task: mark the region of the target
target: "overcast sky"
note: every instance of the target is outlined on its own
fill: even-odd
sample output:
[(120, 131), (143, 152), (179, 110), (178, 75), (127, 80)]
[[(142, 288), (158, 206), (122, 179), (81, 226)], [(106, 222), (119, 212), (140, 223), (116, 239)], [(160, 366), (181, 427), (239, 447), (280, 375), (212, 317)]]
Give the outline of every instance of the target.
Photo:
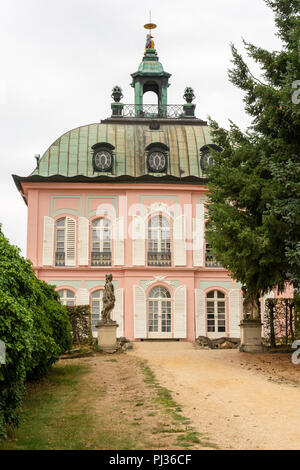
[[(158, 25), (154, 33), (155, 46), (165, 70), (172, 74), (168, 91), (168, 103), (180, 105), (185, 86), (193, 86), (196, 97), (196, 116), (205, 120), (209, 114), (226, 128), (230, 118), (244, 129), (249, 123), (249, 118), (244, 112), (241, 92), (228, 81), (227, 71), (230, 66), (230, 41), (242, 51), (241, 38), (268, 49), (280, 49), (280, 43), (275, 34), (273, 13), (262, 0), (154, 0), (150, 2), (133, 0), (0, 0), (0, 49), (1, 53), (0, 94), (0, 222), (5, 235), (26, 254), (26, 236), (27, 208), (12, 180), (11, 173), (27, 177), (35, 167), (34, 155), (44, 153), (54, 140), (67, 131), (78, 126), (100, 121), (110, 115), (111, 90), (114, 85), (119, 85), (123, 88), (124, 103), (133, 103), (133, 89), (130, 85), (130, 73), (136, 71), (143, 55), (146, 32), (143, 26), (149, 19), (149, 7), (152, 12), (152, 21)], [(256, 66), (251, 64), (252, 70), (257, 73)]]

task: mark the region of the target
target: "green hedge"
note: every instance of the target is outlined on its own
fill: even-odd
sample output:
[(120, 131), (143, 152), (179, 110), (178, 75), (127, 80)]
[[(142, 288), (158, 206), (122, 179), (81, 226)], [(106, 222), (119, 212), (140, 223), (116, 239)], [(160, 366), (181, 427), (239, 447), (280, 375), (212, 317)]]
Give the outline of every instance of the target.
[(43, 376), (58, 358), (60, 354), (71, 347), (71, 328), (66, 309), (60, 304), (58, 295), (53, 287), (36, 278), (30, 262), (21, 257), (18, 248), (9, 244), (8, 240), (4, 236), (0, 228), (0, 339), (6, 344), (6, 363), (0, 366), (0, 439), (6, 436), (6, 426), (10, 424), (17, 425), (20, 418), (20, 410), (25, 390), (25, 379), (34, 379)]

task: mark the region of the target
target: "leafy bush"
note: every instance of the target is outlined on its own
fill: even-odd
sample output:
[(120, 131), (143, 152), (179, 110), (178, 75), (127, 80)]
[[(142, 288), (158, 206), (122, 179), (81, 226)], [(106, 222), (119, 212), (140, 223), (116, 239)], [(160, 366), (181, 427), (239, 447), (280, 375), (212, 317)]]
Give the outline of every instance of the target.
[(0, 366), (0, 439), (6, 436), (6, 424), (12, 424), (17, 425), (19, 421), (20, 409), (25, 391), (25, 379), (37, 378), (45, 374), (63, 351), (71, 347), (71, 327), (66, 310), (59, 302), (58, 296), (53, 287), (37, 279), (29, 261), (21, 257), (18, 248), (9, 244), (8, 240), (4, 236), (0, 229), (0, 339), (6, 344), (6, 364)]
[(6, 364), (0, 366), (0, 439), (6, 435), (6, 424), (18, 424), (19, 420), (18, 410), (21, 405), (23, 396), (25, 391), (25, 382), (27, 370), (30, 363), (32, 348), (32, 339), (33, 321), (31, 311), (26, 307), (24, 299), (16, 299), (11, 296), (0, 288), (0, 338), (5, 342), (6, 348)]

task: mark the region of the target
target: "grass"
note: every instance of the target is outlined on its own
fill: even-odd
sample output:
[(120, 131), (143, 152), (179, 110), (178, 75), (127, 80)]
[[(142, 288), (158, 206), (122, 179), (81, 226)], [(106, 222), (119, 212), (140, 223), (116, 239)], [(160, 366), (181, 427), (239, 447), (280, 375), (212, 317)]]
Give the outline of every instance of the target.
[(183, 416), (181, 407), (174, 401), (169, 390), (160, 385), (146, 362), (139, 362), (144, 380), (152, 390), (150, 409), (148, 403), (137, 389), (134, 398), (124, 395), (119, 400), (111, 401), (109, 393), (109, 385), (84, 377), (94, 369), (86, 363), (74, 364), (65, 361), (55, 364), (46, 377), (39, 381), (29, 383), (23, 405), (22, 420), (18, 428), (9, 428), (9, 438), (0, 444), (0, 450), (80, 450), (105, 449), (134, 450), (149, 448), (164, 448), (167, 437), (177, 439), (173, 445), (182, 448), (189, 448), (200, 444), (206, 447), (218, 448), (190, 426), (190, 420)]
[(80, 379), (91, 370), (88, 365), (71, 364), (66, 365), (56, 364), (45, 378), (37, 383), (30, 383), (23, 405), (23, 418), (19, 428), (9, 428), (9, 438), (0, 444), (0, 450), (49, 450), (53, 449), (68, 450), (113, 449), (131, 450), (135, 448), (135, 443), (128, 438), (126, 434), (118, 431), (114, 432), (109, 428), (109, 424), (100, 425), (93, 410), (93, 398), (106, 395), (106, 387), (100, 387), (95, 391), (87, 391), (82, 389)]
[[(182, 408), (173, 398), (170, 391), (166, 388), (161, 386), (157, 380), (153, 372), (147, 364), (146, 361), (140, 361), (139, 364), (144, 375), (145, 382), (155, 388), (157, 396), (155, 401), (163, 407), (167, 413), (169, 413), (176, 424), (181, 424), (181, 426), (186, 426), (180, 428), (176, 427), (167, 429), (163, 428), (158, 428), (153, 430), (153, 434), (178, 434), (176, 444), (181, 447), (188, 448), (192, 447), (196, 444), (200, 444), (204, 447), (209, 447), (218, 449), (217, 445), (209, 442), (209, 438), (205, 437), (193, 428), (190, 426), (191, 420), (182, 415)], [(202, 440), (199, 438), (202, 437)]]
[(86, 435), (89, 431), (92, 417), (90, 411), (86, 405), (80, 406), (74, 406), (74, 400), (79, 391), (77, 386), (81, 376), (89, 371), (89, 367), (76, 364), (72, 364), (63, 366), (55, 365), (46, 377), (37, 383), (29, 383), (27, 393), (23, 405), (23, 419), (18, 429), (9, 429), (9, 439), (3, 442), (0, 449), (78, 449), (89, 448), (86, 442)]

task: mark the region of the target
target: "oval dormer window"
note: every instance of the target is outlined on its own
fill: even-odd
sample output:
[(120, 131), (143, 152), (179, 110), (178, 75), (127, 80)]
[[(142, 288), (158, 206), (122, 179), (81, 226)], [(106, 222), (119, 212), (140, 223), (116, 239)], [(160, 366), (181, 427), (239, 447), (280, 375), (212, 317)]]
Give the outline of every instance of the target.
[(169, 149), (164, 143), (156, 142), (151, 144), (146, 147), (147, 157), (147, 163), (148, 171), (152, 173), (166, 173), (168, 164), (168, 157), (167, 157)]
[(202, 147), (201, 146), (200, 153), (200, 165), (203, 172), (205, 173), (206, 169), (210, 166), (214, 164), (214, 159), (212, 155), (211, 154), (211, 149), (212, 149), (219, 152), (222, 151), (222, 148), (214, 144), (209, 144)]
[(101, 172), (108, 172), (112, 171), (113, 165), (113, 154), (114, 146), (105, 142), (101, 142), (103, 143), (98, 143), (92, 146), (93, 151), (93, 165), (94, 171)]
[(157, 151), (152, 151), (149, 155), (148, 159), (148, 163), (150, 171), (159, 172), (165, 171), (166, 167), (166, 156), (163, 152)]
[(98, 171), (109, 171), (112, 167), (112, 154), (107, 150), (101, 150), (96, 153), (95, 152), (94, 161), (95, 169)]

